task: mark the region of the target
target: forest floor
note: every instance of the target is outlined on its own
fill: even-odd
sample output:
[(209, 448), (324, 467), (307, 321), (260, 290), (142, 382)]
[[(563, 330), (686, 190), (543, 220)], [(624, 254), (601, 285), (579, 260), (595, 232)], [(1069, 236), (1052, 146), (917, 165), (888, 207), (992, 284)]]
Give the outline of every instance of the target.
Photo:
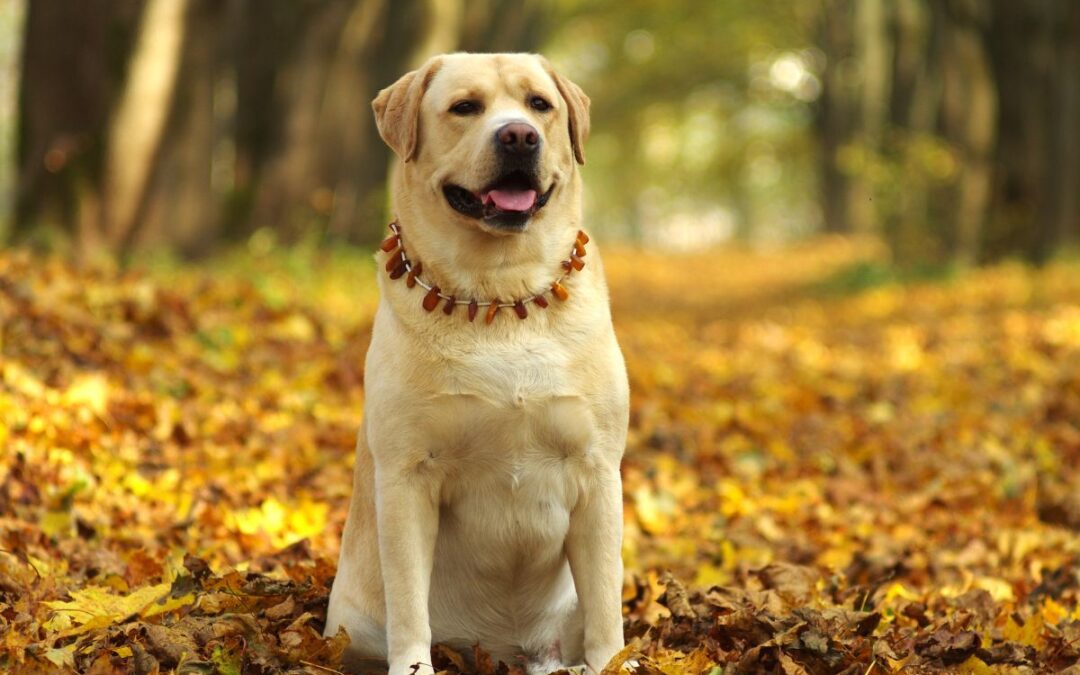
[[(639, 673), (1080, 672), (1080, 279), (1080, 265), (1063, 263), (1038, 271), (1011, 264), (923, 283), (856, 288), (858, 249), (834, 240), (782, 253), (728, 251), (684, 257), (611, 250), (606, 257), (617, 331), (628, 362), (632, 392), (631, 427), (624, 466), (626, 658)], [(375, 301), (374, 267), (367, 255), (259, 250), (238, 252), (210, 264), (133, 273), (86, 270), (16, 252), (0, 255), (0, 668), (16, 672), (326, 672), (335, 670), (346, 638), (320, 638), (349, 493), (354, 439), (363, 408), (363, 363)], [(450, 673), (466, 668), (463, 655), (440, 648), (436, 664)], [(516, 672), (467, 653), (477, 672)]]

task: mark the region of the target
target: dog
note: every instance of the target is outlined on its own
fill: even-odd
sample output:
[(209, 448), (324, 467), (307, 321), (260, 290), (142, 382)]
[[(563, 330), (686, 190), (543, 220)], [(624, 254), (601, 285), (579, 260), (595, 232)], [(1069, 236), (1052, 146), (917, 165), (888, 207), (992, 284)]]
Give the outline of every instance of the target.
[(536, 673), (575, 665), (597, 674), (624, 645), (622, 614), (622, 498), (620, 469), (628, 423), (628, 379), (614, 332), (601, 262), (582, 230), (580, 165), (589, 128), (589, 97), (536, 54), (455, 54), (436, 56), (379, 93), (373, 104), (379, 134), (398, 157), (390, 180), (395, 222), (377, 259), (380, 300), (365, 368), (365, 415), (357, 440), (353, 493), (328, 610), (326, 635), (345, 627), (352, 642), (345, 657), (348, 667), (379, 664), (393, 675), (432, 673), (432, 643), (468, 650), (477, 643), (495, 658)]

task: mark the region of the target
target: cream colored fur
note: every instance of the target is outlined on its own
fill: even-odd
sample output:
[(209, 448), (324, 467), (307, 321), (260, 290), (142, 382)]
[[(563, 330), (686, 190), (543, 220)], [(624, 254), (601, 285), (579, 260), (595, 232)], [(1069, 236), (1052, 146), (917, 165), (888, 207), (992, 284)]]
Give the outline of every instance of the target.
[[(353, 496), (329, 607), (327, 635), (344, 625), (351, 638), (351, 660), (388, 660), (391, 674), (431, 673), (431, 645), (436, 641), (467, 648), (477, 642), (499, 659), (526, 664), (534, 673), (581, 663), (597, 673), (623, 645), (621, 595), (622, 498), (619, 468), (627, 430), (628, 388), (624, 363), (612, 328), (606, 288), (595, 242), (589, 243), (585, 269), (565, 282), (571, 298), (542, 309), (532, 304), (524, 321), (505, 308), (486, 326), (483, 312), (470, 324), (461, 306), (451, 316), (422, 310), (423, 289), (387, 279), (378, 255), (381, 298), (365, 369), (365, 420), (358, 437)], [(522, 298), (550, 286), (581, 227), (581, 185), (575, 159), (584, 162), (583, 145), (588, 132), (588, 98), (538, 56), (456, 54), (437, 57), (379, 94), (374, 106), (381, 134), (401, 159), (391, 180), (394, 206), (411, 260), (422, 261), (424, 278), (461, 298)], [(441, 187), (448, 181), (476, 191), (494, 178), (494, 129), (510, 120), (527, 121), (542, 135), (542, 186), (557, 185), (551, 198), (521, 233), (506, 234), (457, 213), (446, 203)], [(484, 113), (464, 118), (447, 113), (453, 103), (465, 97), (483, 101)], [(544, 95), (555, 107), (541, 114), (525, 105), (529, 95)]]

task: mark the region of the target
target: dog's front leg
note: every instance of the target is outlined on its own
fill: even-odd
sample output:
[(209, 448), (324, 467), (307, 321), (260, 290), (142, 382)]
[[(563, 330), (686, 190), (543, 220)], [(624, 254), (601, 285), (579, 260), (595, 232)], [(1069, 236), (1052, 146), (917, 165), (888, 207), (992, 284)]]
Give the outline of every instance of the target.
[(429, 616), (429, 595), (435, 545), (438, 528), (437, 492), (430, 478), (421, 471), (405, 471), (376, 477), (376, 498), (380, 562), (385, 591), (389, 671), (390, 675), (422, 675), (434, 672), (431, 663), (431, 630)]
[(584, 619), (584, 647), (586, 664), (590, 672), (599, 673), (607, 663), (624, 645), (621, 605), (623, 570), (621, 554), (622, 532), (622, 500), (619, 470), (617, 464), (599, 468), (588, 493), (572, 514), (566, 547), (567, 554)]

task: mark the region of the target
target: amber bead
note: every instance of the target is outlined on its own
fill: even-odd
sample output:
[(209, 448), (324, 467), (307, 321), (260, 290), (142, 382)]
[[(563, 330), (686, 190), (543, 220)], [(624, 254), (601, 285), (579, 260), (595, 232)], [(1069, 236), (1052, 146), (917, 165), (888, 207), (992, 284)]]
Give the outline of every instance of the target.
[(584, 245), (580, 241), (576, 241), (574, 247), (576, 256), (582, 257), (586, 255), (586, 251)]
[(405, 260), (401, 260), (399, 259), (396, 266), (391, 270), (389, 275), (391, 279), (397, 279), (406, 273), (407, 268), (407, 264)]
[(533, 300), (536, 304), (542, 308), (547, 308), (549, 303), (542, 295), (537, 295)]
[(567, 300), (569, 296), (567, 289), (558, 282), (554, 282), (551, 288), (553, 295), (561, 301)]
[(517, 300), (514, 305), (514, 310), (517, 315), (519, 319), (523, 319), (527, 318), (528, 314), (527, 309), (522, 300)]
[(415, 263), (409, 271), (405, 281), (408, 288), (413, 288), (416, 283), (416, 278), (421, 274), (422, 268), (422, 263)]
[(579, 243), (583, 245), (588, 243), (590, 240), (589, 236), (583, 231), (579, 230), (576, 240)]
[(499, 304), (500, 302), (497, 298), (492, 300), (488, 308), (485, 319), (486, 324), (491, 324), (495, 316), (500, 309)]
[(573, 270), (572, 261), (568, 259), (561, 261), (561, 265), (564, 270), (569, 273)]
[(433, 286), (426, 295), (423, 300), (422, 306), (428, 312), (433, 311), (439, 302), (439, 287)]
[(475, 299), (471, 300), (468, 306), (468, 318), (471, 323), (474, 320), (478, 312), (478, 304)]
[(454, 296), (450, 296), (446, 301), (443, 310), (444, 314), (449, 315), (452, 313), (455, 307), (456, 303)]
[(399, 248), (392, 253), (388, 256), (385, 268), (387, 271), (391, 271), (397, 266), (398, 262), (404, 258)]
[(585, 265), (584, 261), (576, 254), (572, 254), (570, 258), (570, 262), (573, 268), (578, 271), (582, 270)]
[(400, 239), (397, 234), (392, 234), (382, 241), (380, 247), (382, 251), (387, 252), (391, 251), (397, 247)]

